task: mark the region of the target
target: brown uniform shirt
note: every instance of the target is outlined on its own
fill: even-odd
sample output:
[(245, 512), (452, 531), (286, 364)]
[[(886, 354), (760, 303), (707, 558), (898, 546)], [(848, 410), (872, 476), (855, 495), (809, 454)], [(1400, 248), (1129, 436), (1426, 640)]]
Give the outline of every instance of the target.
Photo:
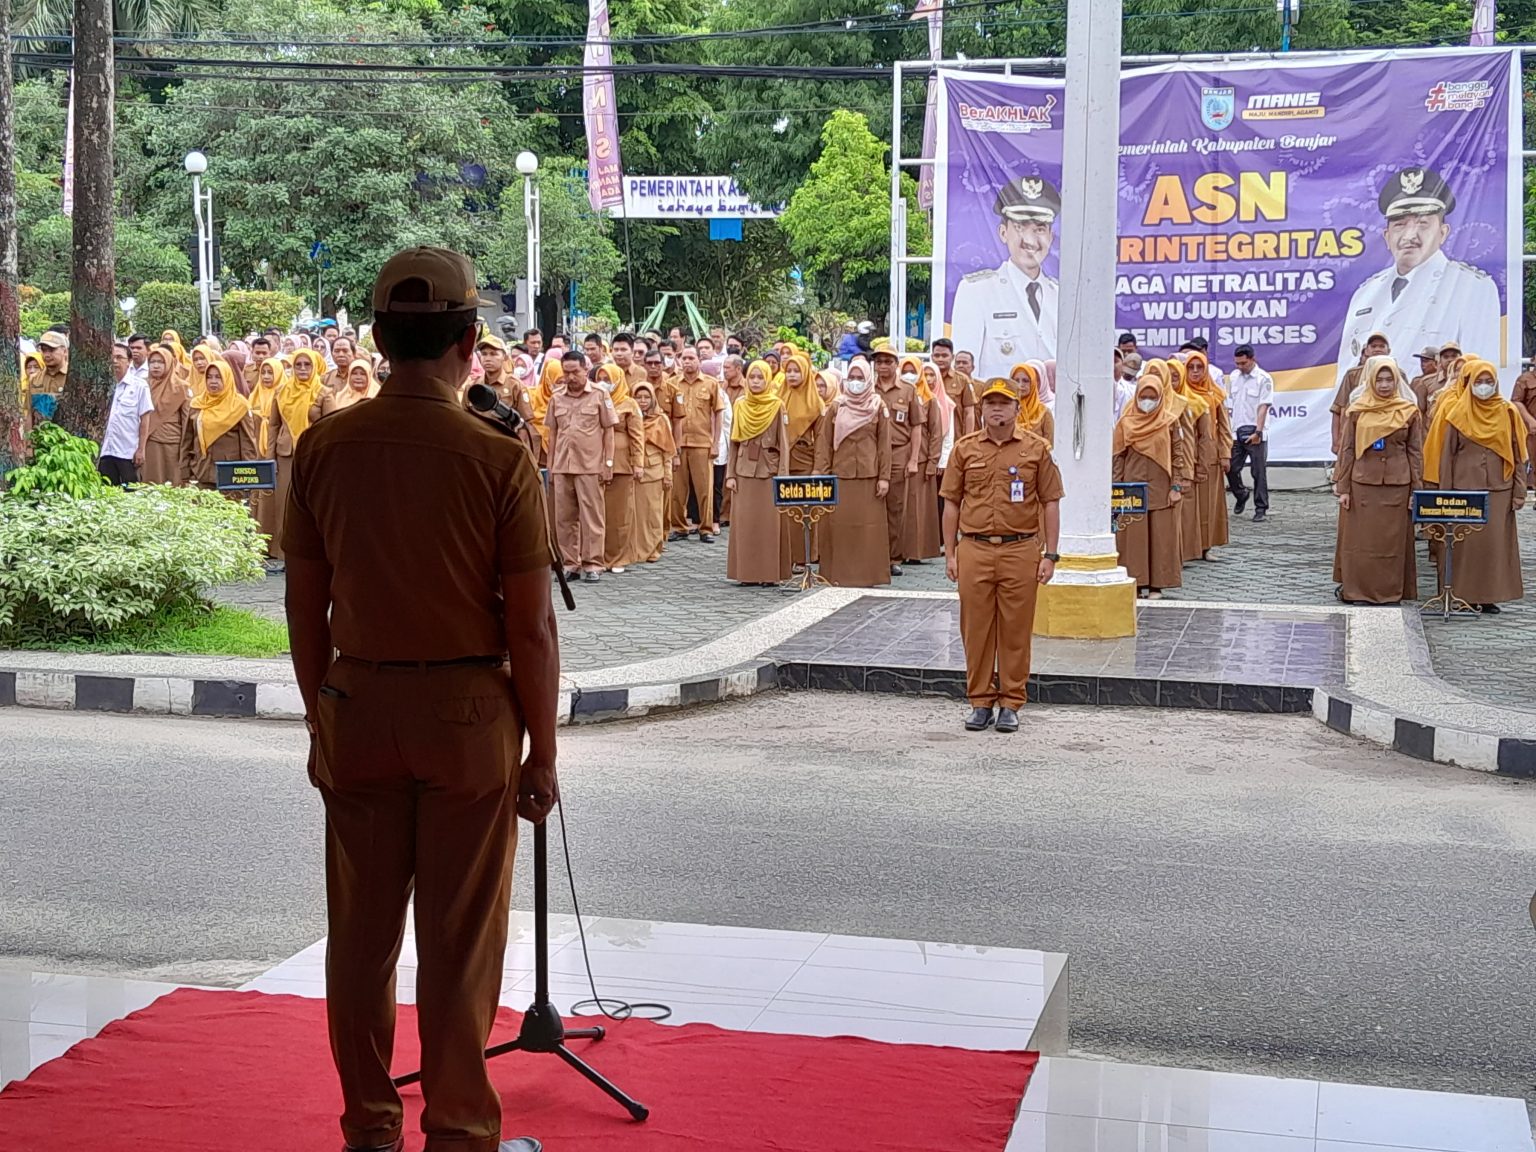
[(1440, 381), (1440, 374), (1436, 371), (1427, 374), (1423, 374), (1417, 377), (1412, 381), (1410, 386), (1420, 409), (1421, 414), (1427, 414), (1429, 409), (1429, 399), (1432, 393), (1438, 388)]
[(747, 441), (730, 441), (727, 457), (729, 476), (745, 479), (770, 479), (787, 471), (788, 445), (787, 418), (782, 416), (757, 436)]
[(617, 426), (618, 418), (609, 395), (590, 385), (585, 392), (574, 396), (563, 388), (552, 397), (546, 413), (545, 425), (552, 433), (552, 455), (549, 465), (549, 472), (563, 474), (601, 474), (606, 468), (605, 462), (603, 430)]
[(940, 374), (946, 392), (955, 404), (955, 416), (960, 422), (956, 429), (957, 435), (965, 434), (965, 430), (973, 426), (974, 422), (973, 410), (976, 403), (974, 384), (972, 378), (954, 369)]
[(643, 467), (644, 455), (644, 428), (643, 417), (636, 403), (631, 399), (614, 409), (618, 420), (615, 429), (613, 447), (614, 475), (631, 474), (635, 469)]
[(682, 421), (682, 448), (709, 449), (712, 453), (717, 446), (713, 423), (714, 413), (725, 411), (725, 398), (720, 381), (716, 378), (701, 374), (690, 384), (680, 380), (676, 404), (676, 417)]
[[(1045, 440), (1014, 427), (1008, 439), (998, 444), (979, 431), (956, 440), (940, 490), (946, 502), (959, 502), (959, 526), (961, 533), (981, 535), (1037, 534), (1042, 528), (1042, 505), (1063, 498), (1062, 478)], [(1016, 500), (1014, 482), (1023, 483)]]
[(915, 386), (897, 380), (887, 386), (877, 382), (874, 387), (890, 413), (891, 469), (893, 474), (905, 473), (910, 458), (911, 442), (914, 435), (921, 435), (923, 417)]
[(889, 412), (882, 406), (876, 419), (850, 435), (834, 448), (836, 414), (841, 401), (833, 400), (824, 411), (817, 434), (814, 466), (816, 474), (833, 474), (844, 480), (865, 479), (888, 480), (893, 468), (890, 431), (892, 422)]
[(54, 372), (45, 370), (32, 389), (33, 395), (46, 395), (61, 396), (64, 391), (67, 378), (67, 364), (64, 370)]
[(1532, 417), (1536, 417), (1536, 371), (1527, 370), (1520, 375), (1515, 382), (1511, 398), (1512, 402), (1521, 408)]
[(500, 576), (549, 567), (551, 556), (539, 475), (525, 447), (460, 409), (453, 387), (438, 380), (410, 390), (397, 377), (373, 400), (339, 419), (314, 424), (302, 437), (295, 454), (282, 542), (286, 554), (327, 563), (332, 570), (332, 642), (344, 654), (372, 660), (445, 660), (506, 652)]
[(1358, 413), (1346, 415), (1334, 485), (1341, 494), (1349, 493), (1354, 484), (1422, 487), (1423, 462), (1422, 451), (1424, 425), (1422, 416), (1411, 418), (1405, 426), (1376, 442), (1380, 447), (1370, 446), (1364, 455), (1356, 457), (1355, 434), (1359, 417)]
[(1336, 392), (1329, 409), (1332, 414), (1343, 414), (1349, 405), (1351, 394), (1358, 383), (1358, 379), (1362, 370), (1360, 365), (1347, 370)]
[[(680, 418), (681, 414), (676, 408), (677, 386), (677, 378), (670, 374), (664, 372), (660, 381), (652, 385), (656, 400), (656, 410), (669, 419)], [(648, 376), (642, 375), (642, 379), (649, 380)]]
[(260, 458), (257, 439), (258, 419), (253, 413), (245, 417), (208, 446), (206, 454), (202, 450), (199, 429), (199, 413), (191, 411), (182, 428), (182, 467), (190, 483), (210, 488), (216, 484), (216, 463), (222, 461), (246, 461)]

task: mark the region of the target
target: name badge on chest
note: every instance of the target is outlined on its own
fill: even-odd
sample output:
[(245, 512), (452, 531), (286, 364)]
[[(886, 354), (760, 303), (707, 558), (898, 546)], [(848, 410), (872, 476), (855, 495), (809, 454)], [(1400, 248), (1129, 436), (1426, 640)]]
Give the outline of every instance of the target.
[(893, 414), (896, 422), (900, 424), (906, 423), (907, 417), (907, 411), (904, 409), (896, 409)]
[(1025, 482), (1018, 475), (1018, 469), (1010, 466), (1009, 471), (1010, 478), (1009, 485), (1010, 503), (1022, 503), (1025, 498)]
[(1376, 451), (1383, 451), (1385, 447), (1385, 438), (1381, 438), (1374, 442), (1371, 447)]

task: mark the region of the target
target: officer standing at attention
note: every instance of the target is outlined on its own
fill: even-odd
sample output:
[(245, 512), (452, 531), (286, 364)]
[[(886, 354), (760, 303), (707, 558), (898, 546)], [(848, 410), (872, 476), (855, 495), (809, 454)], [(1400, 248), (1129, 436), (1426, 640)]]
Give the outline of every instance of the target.
[(905, 520), (907, 513), (909, 484), (918, 473), (924, 453), (921, 407), (914, 383), (900, 380), (897, 375), (898, 359), (887, 345), (874, 351), (875, 391), (891, 416), (889, 485), (884, 499), (888, 530), (890, 573), (894, 577), (904, 574), (900, 564), (905, 552)]
[(462, 255), (434, 247), (400, 251), (383, 266), (373, 290), (374, 338), (393, 368), (378, 397), (312, 426), (296, 447), (284, 527), (288, 621), (294, 666), (311, 736), (309, 776), (325, 803), (329, 940), (326, 964), (329, 1034), (344, 1099), (341, 1126), (347, 1149), (398, 1152), (404, 1147), (402, 1101), (390, 1077), (396, 1017), (395, 975), (408, 907), (414, 893), (425, 1147), (430, 1152), (538, 1152), (537, 1140), (501, 1141), (502, 1108), (483, 1059), (502, 982), (517, 815), (541, 823), (557, 801), (555, 724), (559, 681), (558, 641), (550, 594), (550, 551), (538, 473), (524, 445), (461, 409), (456, 393), (471, 371), (480, 301), (472, 262)]
[(608, 394), (595, 387), (589, 380), (586, 358), (573, 349), (562, 356), (563, 389), (555, 393), (548, 406), (545, 423), (549, 433), (548, 470), (553, 496), (554, 525), (562, 564), (568, 579), (579, 573), (584, 583), (597, 583), (605, 566), (606, 516), (605, 487), (611, 482), (614, 468), (614, 430), (619, 420)]
[(981, 394), (982, 430), (956, 441), (943, 482), (943, 538), (947, 576), (959, 584), (960, 626), (967, 666), (967, 693), (974, 712), (964, 725), (967, 731), (981, 731), (996, 722), (997, 732), (1017, 732), (1018, 710), (1027, 699), (1033, 621), (1039, 585), (1051, 582), (1058, 560), (1059, 502), (1064, 492), (1060, 474), (1045, 440), (1017, 427), (1019, 400), (1006, 380), (994, 379)]
[(999, 234), (1008, 255), (999, 267), (966, 274), (956, 291), (952, 309), (951, 335), (954, 347), (975, 352), (977, 378), (1007, 377), (1013, 364), (1033, 359), (1054, 360), (1059, 292), (1057, 281), (1044, 274), (1043, 267), (1054, 241), (1054, 224), (1061, 208), (1060, 192), (1041, 177), (1022, 177), (1009, 182), (997, 194), (993, 207), (1000, 219)]

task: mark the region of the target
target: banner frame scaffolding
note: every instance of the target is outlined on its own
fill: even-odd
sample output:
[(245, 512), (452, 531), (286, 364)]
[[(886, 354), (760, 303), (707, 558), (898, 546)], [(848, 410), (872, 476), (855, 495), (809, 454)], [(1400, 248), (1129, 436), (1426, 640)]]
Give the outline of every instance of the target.
[[(890, 184), (891, 225), (890, 240), (891, 267), (887, 327), (894, 332), (899, 326), (903, 343), (906, 339), (907, 269), (913, 265), (933, 265), (935, 256), (910, 255), (907, 250), (908, 205), (900, 184), (901, 173), (937, 165), (937, 159), (902, 154), (903, 81), (926, 78), (942, 69), (958, 69), (970, 72), (996, 72), (1004, 76), (1053, 76), (1065, 73), (1065, 57), (991, 58), (896, 61), (893, 66)], [(1122, 55), (1121, 69), (1162, 65), (1338, 59), (1388, 51), (1404, 55), (1443, 53), (1460, 45), (1446, 45), (1429, 47), (1393, 48), (1386, 46), (1339, 51), (1325, 50)], [(942, 309), (930, 308), (925, 345), (929, 353), (942, 325)], [(1496, 48), (1517, 51), (1523, 62), (1536, 55), (1536, 44), (1496, 44)], [(1522, 234), (1522, 265), (1536, 264), (1536, 252), (1529, 251), (1529, 235)], [(1521, 148), (1520, 155), (1524, 166), (1536, 161), (1536, 149)]]

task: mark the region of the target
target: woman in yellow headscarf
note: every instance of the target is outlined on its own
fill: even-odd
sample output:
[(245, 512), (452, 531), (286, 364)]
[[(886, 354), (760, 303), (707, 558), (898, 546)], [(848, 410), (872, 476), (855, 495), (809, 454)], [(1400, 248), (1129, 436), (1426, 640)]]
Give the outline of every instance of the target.
[(731, 411), (731, 431), (727, 454), (725, 489), (733, 494), (733, 512), (728, 543), (727, 578), (745, 584), (771, 585), (788, 578), (792, 563), (783, 538), (781, 520), (773, 501), (773, 477), (784, 473), (790, 449), (784, 401), (772, 385), (774, 370), (768, 362), (758, 359), (747, 368), (745, 392)]
[[(206, 368), (203, 392), (190, 400), (191, 417), (186, 423), (182, 443), (183, 467), (190, 484), (211, 490), (216, 487), (216, 463), (223, 461), (245, 461), (258, 459), (256, 423), (247, 400), (236, 387), (232, 368), (221, 358), (212, 358)], [(243, 497), (237, 494), (230, 498), (243, 502)]]
[(269, 413), (269, 445), (276, 463), (277, 486), (273, 494), (273, 527), (268, 551), (271, 559), (281, 562), (284, 556), (281, 546), (282, 525), (292, 478), (293, 455), (300, 440), (311, 425), (313, 412), (318, 408), (323, 393), (329, 390), (323, 382), (323, 373), (315, 370), (316, 357), (306, 351), (307, 380), (299, 380), (293, 369), (292, 359), (297, 353), (270, 359), (264, 363), (277, 363), (280, 369)]
[(644, 467), (644, 421), (638, 405), (632, 397), (627, 372), (609, 361), (596, 369), (597, 386), (609, 395), (618, 419), (614, 427), (612, 480), (604, 487), (605, 519), (604, 564), (607, 571), (623, 574), (627, 565), (637, 562), (635, 535), (635, 487)]
[[(795, 349), (784, 359), (779, 375), (781, 386), (780, 394), (785, 406), (789, 447), (787, 474), (808, 475), (814, 471), (816, 442), (821, 416), (826, 406), (809, 357), (801, 350)], [(804, 532), (784, 516), (782, 526), (794, 573), (802, 572), (806, 563)], [(810, 563), (816, 559), (816, 529), (812, 527)]]
[(1234, 438), (1225, 402), (1225, 392), (1213, 381), (1206, 353), (1192, 350), (1184, 362), (1185, 395), (1204, 402), (1208, 410), (1210, 436), (1197, 441), (1196, 452), (1206, 478), (1202, 481), (1197, 474), (1195, 503), (1199, 513), (1201, 556), (1208, 559), (1208, 549), (1228, 544), (1229, 535), (1225, 480)]
[(41, 380), (47, 373), (46, 364), (39, 352), (26, 353), (22, 360), (22, 372), (18, 382), (19, 390), (19, 400), (24, 414), (29, 414), (31, 409), (30, 396), (35, 381)]
[(537, 386), (529, 389), (529, 400), (534, 419), (534, 424), (540, 434), (541, 440), (540, 465), (547, 463), (550, 431), (546, 426), (546, 418), (550, 402), (559, 386), (563, 375), (562, 356), (565, 349), (553, 346), (547, 355), (540, 373)]
[(1203, 488), (1212, 483), (1212, 476), (1203, 460), (1209, 460), (1210, 446), (1214, 434), (1209, 402), (1188, 387), (1184, 363), (1171, 357), (1165, 362), (1170, 388), (1184, 402), (1183, 427), (1193, 471), (1191, 487), (1183, 494), (1188, 497), (1180, 502), (1181, 533), (1180, 540), (1182, 560), (1186, 562), (1204, 558), (1204, 551), (1199, 509)]
[(1359, 376), (1361, 393), (1346, 406), (1333, 487), (1340, 506), (1335, 561), (1336, 595), (1346, 603), (1395, 604), (1418, 596), (1410, 493), (1422, 485), (1424, 423), (1415, 400), (1411, 398), (1395, 360), (1388, 355), (1368, 358)]
[(1182, 433), (1186, 402), (1173, 390), (1168, 363), (1155, 358), (1144, 365), (1131, 402), (1126, 405), (1113, 431), (1112, 477), (1116, 481), (1146, 484), (1146, 511), (1124, 517), (1115, 536), (1120, 562), (1137, 581), (1139, 597), (1158, 598), (1164, 588), (1181, 586), (1181, 505), (1192, 484), (1193, 464), (1189, 438)]
[[(1488, 492), (1488, 518), (1485, 527), (1454, 546), (1452, 584), (1454, 594), (1490, 613), (1498, 613), (1498, 603), (1522, 599), (1523, 587), (1515, 513), (1524, 506), (1527, 490), (1525, 429), (1517, 411), (1499, 392), (1496, 369), (1487, 360), (1468, 358), (1456, 394), (1440, 401), (1424, 444), (1424, 478), (1427, 485), (1447, 490)], [(1439, 557), (1441, 583), (1445, 582), (1445, 557)]]
[[(273, 423), (276, 395), (288, 367), (281, 359), (267, 358), (256, 370), (254, 386), (248, 397), (257, 431), (257, 455), (262, 459), (273, 458)], [(269, 537), (268, 553), (270, 557), (279, 529), (279, 514), (276, 504), (276, 491), (252, 493), (251, 501), (252, 513), (261, 532)], [(236, 374), (237, 388), (240, 374)]]
[[(349, 364), (344, 377), (333, 390), (322, 387), (320, 401), (320, 417), (326, 417), (378, 396), (379, 387), (369, 357), (357, 357)], [(302, 350), (294, 355), (296, 359), (307, 355), (319, 360), (318, 354), (308, 350)]]
[(634, 487), (635, 521), (634, 552), (637, 561), (652, 563), (658, 561), (665, 546), (667, 496), (672, 484), (672, 460), (676, 453), (670, 418), (662, 408), (655, 386), (648, 380), (642, 380), (632, 385), (634, 399), (642, 414), (644, 441), (640, 478)]
[(194, 395), (198, 395), (206, 387), (207, 371), (210, 364), (223, 358), (217, 351), (207, 344), (199, 344), (192, 349), (189, 355), (191, 369), (189, 379)]
[(940, 539), (937, 464), (944, 443), (943, 409), (933, 387), (938, 375), (932, 365), (925, 366), (916, 356), (903, 356), (900, 362), (899, 372), (902, 381), (913, 385), (917, 398), (913, 434), (923, 437), (918, 472), (908, 477), (908, 491), (901, 554), (905, 563), (918, 564), (943, 554)]
[(171, 349), (174, 359), (173, 368), (180, 376), (182, 381), (193, 394), (200, 392), (205, 384), (203, 381), (194, 386), (192, 379), (192, 361), (178, 332), (172, 329), (167, 329), (162, 332), (160, 342)]
[(1019, 429), (1038, 435), (1054, 448), (1054, 417), (1041, 396), (1042, 381), (1039, 369), (1032, 363), (1020, 362), (1012, 367), (1009, 378), (1020, 398), (1020, 407), (1017, 422)]

